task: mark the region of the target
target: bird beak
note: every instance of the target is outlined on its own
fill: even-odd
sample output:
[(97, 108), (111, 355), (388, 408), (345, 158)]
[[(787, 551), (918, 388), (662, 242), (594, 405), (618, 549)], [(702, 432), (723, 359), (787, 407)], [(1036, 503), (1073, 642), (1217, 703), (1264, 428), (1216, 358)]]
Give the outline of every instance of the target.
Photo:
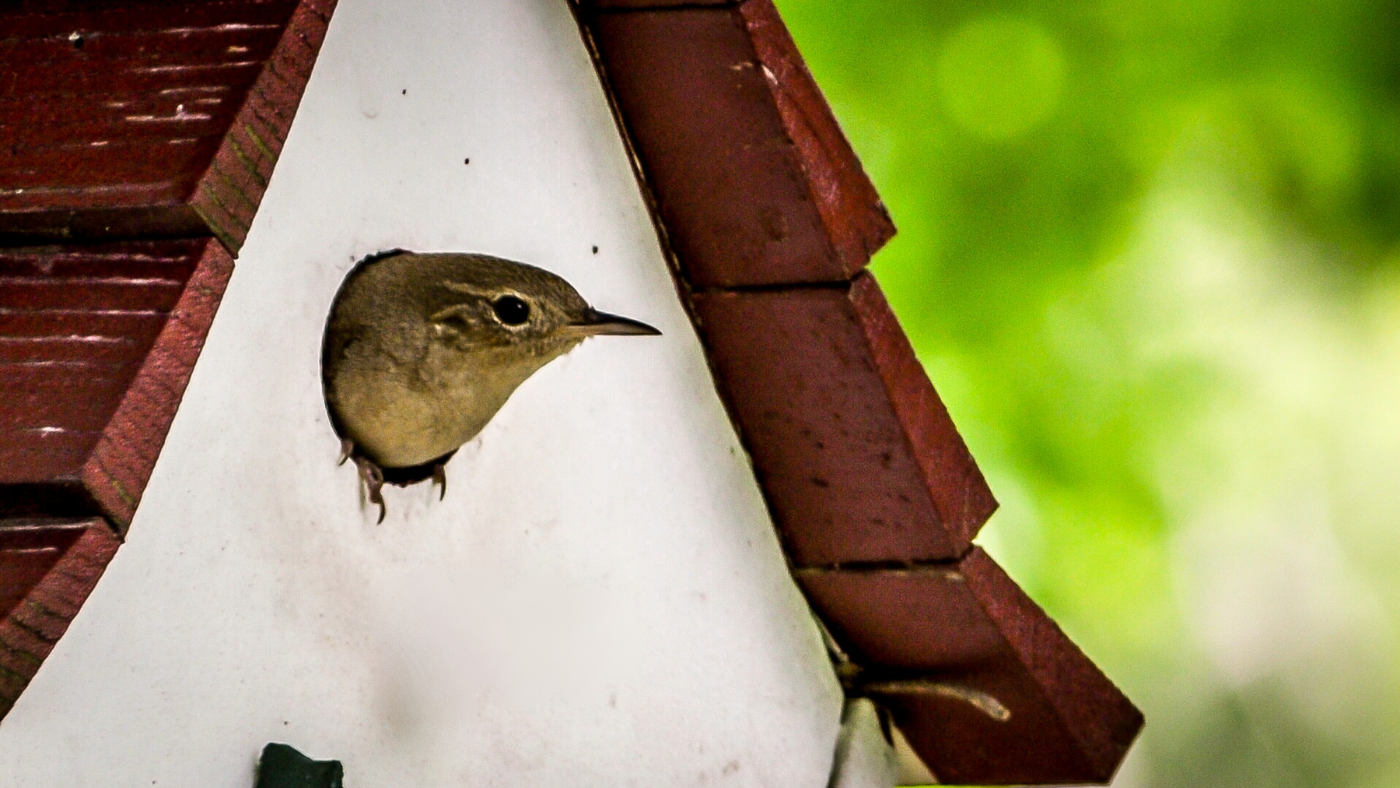
[(584, 315), (569, 324), (570, 333), (580, 337), (603, 335), (661, 335), (660, 331), (649, 325), (633, 319), (589, 309)]

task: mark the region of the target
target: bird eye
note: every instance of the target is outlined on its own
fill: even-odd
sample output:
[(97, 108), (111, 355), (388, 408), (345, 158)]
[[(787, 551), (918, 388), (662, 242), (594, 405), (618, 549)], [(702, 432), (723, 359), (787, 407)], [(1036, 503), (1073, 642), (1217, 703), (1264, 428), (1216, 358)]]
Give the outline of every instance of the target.
[(504, 324), (510, 326), (518, 326), (524, 324), (530, 317), (530, 307), (526, 302), (519, 298), (507, 295), (496, 299), (493, 303), (493, 310), (498, 319)]

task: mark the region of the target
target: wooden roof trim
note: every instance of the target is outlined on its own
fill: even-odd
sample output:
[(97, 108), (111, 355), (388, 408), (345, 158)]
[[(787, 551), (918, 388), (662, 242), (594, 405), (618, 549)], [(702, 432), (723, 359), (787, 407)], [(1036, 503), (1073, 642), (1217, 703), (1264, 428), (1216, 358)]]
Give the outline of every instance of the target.
[[(854, 691), (873, 697), (892, 712), (894, 721), (941, 782), (957, 784), (1067, 784), (1109, 781), (1142, 724), (1142, 715), (984, 552), (975, 547), (961, 560), (893, 569), (797, 569), (798, 583), (852, 663), (842, 672), (856, 676)], [(958, 688), (984, 694), (1009, 711), (1009, 718), (998, 719), (957, 694)]]
[(9, 273), (0, 289), (0, 302), (8, 308), (0, 316), (0, 363), (14, 397), (0, 405), (0, 517), (106, 517), (118, 534), (124, 533), (144, 489), (232, 269), (232, 258), (214, 239), (203, 238), (0, 249), (0, 261)]
[[(8, 245), (131, 238), (187, 237), (214, 234), (236, 255), (265, 190), (326, 31), (336, 0), (246, 0), (222, 2), (133, 3), (57, 13), (0, 12), (7, 36), (0, 40), (0, 56), (24, 62), (0, 108), (25, 121), (0, 125), (0, 178), (9, 188), (0, 188), (0, 242)], [(44, 119), (43, 129), (33, 120), (37, 111)], [(35, 62), (36, 52), (50, 60)], [(267, 34), (277, 34), (269, 48)]]
[(297, 5), (274, 52), (251, 87), (246, 100), (205, 173), (196, 186), (189, 204), (210, 230), (236, 256), (243, 243), (275, 167), (325, 35), (336, 0), (302, 0)]
[[(862, 675), (893, 679), (878, 696), (908, 741), (939, 780), (974, 784), (1106, 782), (1142, 724), (1141, 714), (971, 540), (996, 504), (865, 264), (894, 229), (769, 0), (726, 2), (650, 0), (582, 0), (578, 16), (688, 308), (710, 360), (716, 383), (749, 454), (799, 584), (841, 647), (850, 651)], [(962, 699), (918, 689), (940, 683), (995, 697), (1011, 714), (999, 721)]]
[(79, 474), (83, 485), (118, 533), (124, 535), (129, 527), (157, 459), (234, 267), (233, 259), (223, 247), (215, 243), (208, 243), (172, 312)]
[[(82, 520), (8, 523), (0, 533), (0, 595), (19, 601), (7, 610), (0, 610), (0, 719), (11, 709), (97, 583), (120, 543), (102, 518)], [(21, 562), (33, 562), (37, 557), (45, 560), (36, 577), (17, 570)]]
[(869, 258), (895, 235), (895, 226), (789, 34), (772, 2), (752, 2), (738, 5), (785, 128), (797, 149), (808, 185), (842, 267), (851, 272), (862, 270)]
[[(627, 130), (671, 249), (684, 261), (683, 277), (694, 290), (848, 281), (895, 230), (769, 2), (743, 5), (614, 11), (585, 11), (586, 25), (611, 97)], [(688, 222), (686, 217), (706, 213), (706, 223)]]
[[(0, 40), (0, 56), (27, 59), (0, 108), (15, 114), (0, 118), (0, 134), (8, 143), (0, 173), (22, 174), (40, 187), (0, 190), (0, 255), (17, 274), (0, 287), (0, 362), (18, 396), (0, 407), (0, 517), (106, 517), (119, 535), (129, 526), (248, 229), (273, 171), (325, 34), (335, 0), (249, 0), (180, 3), (127, 2), (49, 13), (35, 9), (0, 12), (7, 33)], [(29, 131), (29, 109), (59, 102), (43, 135)], [(204, 77), (200, 69), (256, 66), (255, 77)], [(222, 124), (180, 156), (165, 151), (186, 148), (182, 134), (207, 134), (212, 121)], [(184, 115), (208, 116), (185, 131)], [(69, 77), (54, 82), (47, 62)], [(23, 246), (44, 239), (65, 245)], [(140, 112), (155, 112), (150, 123), (140, 122)], [(153, 275), (160, 286), (136, 286)], [(94, 371), (75, 378), (69, 368)], [(178, 279), (178, 299), (167, 294)]]
[[(7, 34), (0, 39), (0, 59), (38, 52), (63, 67), (22, 72), (0, 104), (0, 138), (10, 134), (0, 158), (0, 176), (22, 175), (33, 188), (0, 189), (0, 257), (8, 275), (0, 287), (0, 354), (10, 399), (0, 404), (0, 718), (12, 707), (99, 579), (132, 521), (232, 271), (234, 259), (264, 194), (325, 33), (335, 0), (271, 0), (267, 2), (177, 2), (120, 2), (50, 13), (42, 7), (0, 12)], [(192, 63), (199, 69), (242, 52), (261, 59), (251, 85), (230, 78), (217, 84), (171, 83), (150, 75)], [(164, 117), (207, 105), (209, 118), (195, 121), (189, 132), (214, 136), (168, 140), (124, 115)], [(106, 93), (83, 92), (90, 71)], [(219, 96), (199, 105), (185, 96)], [(52, 79), (67, 73), (78, 85)], [(34, 109), (49, 107), (38, 122)]]
[(790, 561), (796, 567), (953, 560), (966, 553), (971, 539), (997, 505), (872, 277), (863, 271), (849, 284), (744, 290), (711, 290), (691, 294), (691, 302), (715, 378), (751, 456)]

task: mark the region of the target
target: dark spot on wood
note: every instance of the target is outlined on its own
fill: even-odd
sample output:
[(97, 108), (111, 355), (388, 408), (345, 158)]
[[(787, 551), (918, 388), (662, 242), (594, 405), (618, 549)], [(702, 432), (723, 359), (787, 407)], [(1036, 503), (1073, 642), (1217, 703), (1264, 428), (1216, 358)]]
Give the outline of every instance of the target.
[(789, 235), (789, 228), (786, 216), (777, 207), (769, 206), (760, 210), (759, 215), (760, 223), (765, 233), (771, 241), (781, 241)]
[(599, 247), (595, 245), (591, 247), (592, 251), (592, 254), (596, 255), (599, 251)]

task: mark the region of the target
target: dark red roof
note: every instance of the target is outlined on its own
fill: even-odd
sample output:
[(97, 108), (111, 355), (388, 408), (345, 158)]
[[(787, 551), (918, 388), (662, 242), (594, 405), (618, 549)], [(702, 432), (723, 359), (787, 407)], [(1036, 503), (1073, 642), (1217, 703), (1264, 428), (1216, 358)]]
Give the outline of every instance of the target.
[(42, 664), (100, 578), (119, 545), (118, 538), (104, 520), (46, 521), (9, 520), (0, 529), (0, 605), (4, 615), (0, 620), (0, 718), (8, 712)]
[(0, 236), (11, 241), (217, 235), (236, 252), (264, 190), (317, 53), (333, 0), (223, 0), (217, 2), (28, 2), (0, 11), (0, 61), (6, 64), (0, 87)]
[[(971, 539), (997, 505), (865, 264), (894, 229), (770, 1), (584, 0), (580, 18), (657, 219), (657, 227), (711, 362), (716, 382), (748, 450), (799, 584), (851, 664), (842, 674), (887, 678), (876, 697), (939, 781), (972, 784), (1104, 782), (1110, 779), (1142, 724), (1142, 715)], [(953, 685), (995, 697), (1010, 713), (1003, 721), (936, 687)]]
[(232, 265), (226, 252), (208, 238), (0, 249), (0, 370), (12, 395), (0, 404), (0, 516), (106, 516), (124, 531), (158, 454), (161, 439), (171, 419)]
[(51, 0), (12, 4), (0, 10), (0, 56), (8, 68), (0, 80), (0, 298), (0, 369), (12, 398), (0, 405), (0, 516), (105, 517), (122, 533), (130, 522), (219, 300), (288, 130), (325, 29), (334, 0), (222, 0), (211, 2), (156, 0)]
[(310, 73), (334, 0), (42, 0), (5, 4), (0, 14), (0, 259), (0, 531), (0, 716), (17, 698), (102, 574), (134, 515), (266, 184)]

